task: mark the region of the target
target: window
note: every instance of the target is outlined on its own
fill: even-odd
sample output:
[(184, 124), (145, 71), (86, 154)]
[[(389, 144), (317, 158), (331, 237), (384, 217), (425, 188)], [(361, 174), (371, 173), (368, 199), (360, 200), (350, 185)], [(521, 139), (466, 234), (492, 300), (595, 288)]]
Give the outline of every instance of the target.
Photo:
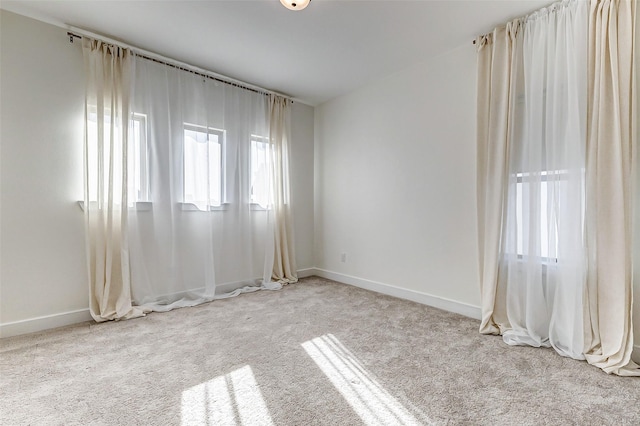
[(271, 152), (271, 145), (268, 138), (255, 135), (251, 135), (251, 160), (250, 171), (251, 175), (250, 184), (250, 200), (251, 204), (257, 205), (265, 209), (269, 206), (270, 189), (271, 181), (269, 174), (269, 164)]
[[(149, 202), (149, 196), (147, 142), (147, 118), (145, 114), (134, 113), (129, 121), (128, 168), (128, 184), (127, 182), (129, 204), (132, 205), (137, 202)], [(94, 201), (98, 200), (97, 189), (99, 168), (97, 151), (98, 143), (98, 124), (97, 113), (95, 109), (87, 114), (87, 126), (88, 150), (87, 154), (90, 162), (88, 167), (89, 189), (89, 200)], [(121, 141), (115, 141), (114, 150), (113, 172), (114, 180), (114, 200), (122, 199), (119, 193), (122, 187), (121, 177), (122, 173), (122, 146)], [(108, 148), (111, 128), (111, 116), (105, 113), (105, 127), (104, 131), (105, 149), (102, 156), (102, 170), (105, 182), (109, 182), (109, 165), (111, 160)]]
[[(558, 220), (556, 211), (550, 210), (550, 206), (557, 205), (551, 199), (562, 199), (567, 196), (568, 186), (568, 171), (564, 170), (516, 174), (516, 208), (517, 234), (517, 254), (519, 258), (526, 256), (540, 257), (544, 263), (556, 263), (558, 256)], [(539, 236), (539, 241), (531, 241), (534, 237), (536, 240)]]
[(224, 130), (184, 123), (184, 146), (183, 157), (184, 179), (184, 202), (195, 205), (199, 210), (211, 210), (221, 207), (224, 203), (224, 165), (223, 161), (224, 141), (225, 134)]
[(134, 113), (131, 122), (131, 131), (132, 139), (128, 142), (132, 145), (133, 151), (133, 178), (132, 187), (136, 196), (136, 201), (141, 202), (145, 202), (150, 201), (148, 158), (147, 137), (147, 117), (143, 114)]

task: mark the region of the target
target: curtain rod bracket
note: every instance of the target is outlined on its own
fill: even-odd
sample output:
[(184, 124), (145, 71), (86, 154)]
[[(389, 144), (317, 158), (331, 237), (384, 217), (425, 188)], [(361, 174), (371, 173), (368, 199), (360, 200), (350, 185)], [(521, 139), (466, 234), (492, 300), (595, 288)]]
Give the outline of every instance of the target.
[(78, 39), (82, 38), (82, 37), (78, 35), (71, 32), (67, 32), (67, 34), (69, 37), (69, 42), (73, 44), (74, 42), (74, 38), (78, 38)]

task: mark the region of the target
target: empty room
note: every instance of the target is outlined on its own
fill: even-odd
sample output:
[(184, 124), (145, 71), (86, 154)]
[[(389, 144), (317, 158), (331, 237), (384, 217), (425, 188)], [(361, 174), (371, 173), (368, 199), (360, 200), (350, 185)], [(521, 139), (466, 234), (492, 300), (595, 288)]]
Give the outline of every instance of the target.
[(640, 46), (638, 0), (10, 0), (0, 0), (0, 425), (640, 425)]

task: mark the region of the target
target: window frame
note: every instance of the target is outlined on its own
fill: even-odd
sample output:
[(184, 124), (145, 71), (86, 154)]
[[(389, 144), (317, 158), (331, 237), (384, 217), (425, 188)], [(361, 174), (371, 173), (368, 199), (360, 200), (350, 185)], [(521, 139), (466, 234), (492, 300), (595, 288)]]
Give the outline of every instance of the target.
[[(134, 177), (134, 188), (132, 192), (135, 198), (128, 200), (128, 206), (142, 211), (151, 210), (150, 191), (150, 173), (148, 143), (147, 114), (136, 112), (132, 112), (129, 117), (127, 133), (128, 135), (128, 144), (134, 143), (133, 151), (139, 162), (134, 158), (134, 163), (137, 163), (135, 169), (138, 171)], [(97, 125), (98, 105), (91, 105), (87, 109), (84, 121), (86, 127), (90, 121)], [(136, 150), (135, 139), (131, 137), (134, 133), (135, 128), (134, 123), (138, 122), (138, 135), (139, 145)], [(104, 116), (109, 118), (109, 124), (111, 119), (110, 110), (105, 108)], [(83, 211), (85, 208), (85, 202), (83, 199), (79, 204)], [(136, 176), (140, 183), (140, 188), (136, 188)], [(89, 131), (85, 128), (85, 137), (88, 137)], [(90, 200), (90, 204), (97, 203), (97, 200)], [(131, 191), (127, 182), (127, 190)], [(131, 149), (130, 144), (127, 148)]]
[[(515, 173), (516, 195), (518, 190), (518, 185), (522, 185), (533, 180), (532, 176), (540, 177), (540, 181), (546, 183), (560, 181), (569, 181), (569, 170), (562, 169), (560, 170), (549, 170), (537, 172), (519, 172)], [(516, 254), (518, 261), (523, 262), (533, 259), (541, 262), (543, 266), (548, 267), (556, 265), (558, 262), (558, 257), (525, 255), (523, 249), (521, 253), (517, 243), (516, 246)], [(516, 233), (519, 237), (523, 238), (518, 229)], [(516, 214), (516, 221), (523, 219)], [(517, 205), (515, 209), (519, 209)], [(556, 256), (558, 250), (556, 248)], [(515, 226), (519, 228), (518, 224)]]
[[(249, 186), (249, 202), (252, 210), (265, 211), (271, 210), (272, 206), (271, 199), (266, 206), (264, 206), (257, 202), (254, 198), (253, 187), (254, 189), (253, 180), (253, 157), (254, 143), (263, 144), (267, 146), (267, 156), (271, 155), (273, 143), (268, 136), (262, 136), (254, 134), (251, 134), (250, 138), (249, 175), (250, 173)], [(268, 184), (271, 185), (270, 178)]]
[(137, 150), (133, 150), (140, 156), (140, 163), (139, 161), (140, 170), (137, 177), (140, 179), (140, 189), (138, 190), (136, 203), (151, 203), (150, 194), (150, 174), (149, 159), (147, 121), (147, 114), (133, 112), (132, 117), (133, 117), (130, 121), (130, 125), (137, 121), (139, 123), (139, 138), (140, 144)]
[[(226, 210), (229, 203), (227, 195), (226, 158), (226, 130), (187, 122), (183, 122), (182, 131), (183, 142), (182, 147), (182, 199), (181, 208), (183, 211), (213, 211)], [(220, 145), (220, 204), (215, 206), (207, 203), (206, 210), (200, 209), (195, 202), (186, 200), (186, 167), (185, 146), (186, 142), (185, 133), (186, 130), (200, 133), (204, 133), (207, 137), (207, 144), (216, 143)], [(208, 139), (212, 134), (217, 136), (217, 142)]]

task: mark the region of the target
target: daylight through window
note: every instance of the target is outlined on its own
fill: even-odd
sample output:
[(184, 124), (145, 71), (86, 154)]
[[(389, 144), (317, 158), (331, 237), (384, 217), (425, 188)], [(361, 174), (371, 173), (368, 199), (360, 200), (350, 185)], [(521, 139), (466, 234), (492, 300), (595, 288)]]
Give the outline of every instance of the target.
[(270, 194), (269, 158), (271, 154), (270, 144), (268, 138), (254, 135), (252, 135), (251, 144), (251, 198), (250, 202), (263, 208), (268, 208), (269, 204)]
[[(568, 197), (568, 173), (565, 169), (558, 171), (546, 171), (535, 173), (517, 173), (516, 178), (516, 208), (517, 234), (517, 253), (519, 257), (528, 256), (537, 257), (546, 262), (557, 262), (558, 254), (558, 221), (557, 212), (550, 207), (558, 204), (552, 200), (562, 200)], [(540, 233), (532, 233), (531, 229), (539, 229)]]
[(195, 205), (200, 210), (208, 210), (222, 206), (224, 201), (223, 150), (225, 134), (223, 130), (188, 124), (184, 124), (184, 149), (183, 156), (184, 178), (184, 202)]
[[(121, 200), (122, 180), (122, 140), (113, 140), (113, 159), (109, 150), (111, 134), (111, 119), (110, 115), (105, 115), (103, 134), (104, 140), (102, 156), (98, 156), (98, 127), (97, 114), (95, 110), (88, 113), (86, 122), (87, 128), (87, 155), (90, 162), (88, 166), (89, 194), (89, 200), (98, 201), (98, 173), (102, 173), (105, 182), (109, 182), (109, 176), (112, 166), (114, 179), (113, 192), (113, 200)], [(128, 201), (131, 206), (136, 202), (149, 201), (148, 165), (147, 150), (147, 115), (134, 113), (129, 121), (128, 162), (127, 182), (128, 194)], [(105, 202), (109, 194), (103, 194), (102, 197)]]

